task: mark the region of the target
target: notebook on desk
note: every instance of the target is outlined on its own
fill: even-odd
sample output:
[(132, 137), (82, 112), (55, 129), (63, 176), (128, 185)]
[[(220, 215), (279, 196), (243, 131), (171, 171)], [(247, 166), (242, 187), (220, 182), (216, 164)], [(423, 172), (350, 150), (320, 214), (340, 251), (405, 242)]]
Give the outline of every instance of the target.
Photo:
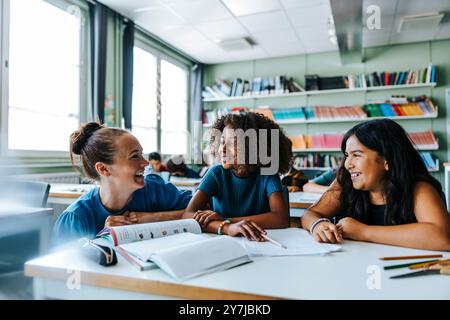
[(245, 249), (236, 239), (226, 236), (212, 238), (202, 233), (200, 226), (194, 219), (178, 220), (105, 228), (98, 235), (103, 242), (105, 241), (114, 246), (123, 257), (141, 270), (146, 270), (159, 267), (177, 280), (184, 280), (205, 274), (223, 270), (252, 261)]
[(286, 249), (268, 242), (262, 242), (248, 241), (242, 238), (240, 240), (247, 250), (250, 256), (288, 256), (311, 255), (321, 255), (326, 254), (340, 250), (342, 246), (325, 243), (320, 243), (314, 240), (308, 231), (298, 228), (289, 228), (285, 229), (280, 229), (266, 230), (269, 237), (286, 247)]

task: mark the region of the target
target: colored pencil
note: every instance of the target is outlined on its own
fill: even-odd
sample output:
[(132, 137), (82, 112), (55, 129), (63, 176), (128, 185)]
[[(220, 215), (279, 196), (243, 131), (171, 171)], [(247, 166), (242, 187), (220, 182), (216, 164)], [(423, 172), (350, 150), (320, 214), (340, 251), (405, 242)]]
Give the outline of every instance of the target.
[(427, 255), (409, 256), (405, 256), (387, 257), (381, 257), (380, 260), (401, 260), (412, 259), (416, 259), (435, 258), (441, 258), (444, 256), (441, 254), (436, 254), (432, 255)]
[(385, 266), (384, 269), (384, 270), (388, 270), (401, 268), (414, 266), (417, 265), (424, 265), (428, 263), (432, 263), (440, 260), (435, 259), (434, 260), (430, 260), (419, 262), (415, 262), (402, 264), (396, 265)]

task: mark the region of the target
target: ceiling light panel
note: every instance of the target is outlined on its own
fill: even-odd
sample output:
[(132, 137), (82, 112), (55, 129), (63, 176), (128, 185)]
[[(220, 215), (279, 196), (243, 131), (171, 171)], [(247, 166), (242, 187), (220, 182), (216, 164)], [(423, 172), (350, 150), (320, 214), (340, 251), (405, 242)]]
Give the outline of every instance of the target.
[(235, 16), (242, 16), (260, 13), (273, 11), (280, 10), (280, 4), (278, 0), (221, 0)]

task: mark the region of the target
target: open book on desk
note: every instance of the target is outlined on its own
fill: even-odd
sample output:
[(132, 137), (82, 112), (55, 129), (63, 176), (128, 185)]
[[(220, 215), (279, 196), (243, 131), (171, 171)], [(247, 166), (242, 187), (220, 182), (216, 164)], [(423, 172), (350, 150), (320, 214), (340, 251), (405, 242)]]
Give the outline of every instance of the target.
[(285, 229), (281, 229), (267, 230), (267, 236), (285, 246), (286, 249), (273, 244), (273, 243), (266, 241), (264, 242), (248, 241), (242, 237), (240, 240), (247, 250), (250, 256), (285, 256), (308, 255), (320, 255), (329, 253), (340, 250), (341, 246), (332, 244), (322, 243), (318, 243), (306, 230), (298, 228), (289, 228)]
[(118, 252), (126, 259), (141, 270), (151, 269), (157, 266), (176, 279), (182, 280), (226, 269), (252, 261), (244, 247), (235, 239), (228, 236), (212, 237), (202, 234), (200, 225), (193, 219), (176, 220), (142, 224), (105, 228), (98, 235), (102, 240), (114, 245)]

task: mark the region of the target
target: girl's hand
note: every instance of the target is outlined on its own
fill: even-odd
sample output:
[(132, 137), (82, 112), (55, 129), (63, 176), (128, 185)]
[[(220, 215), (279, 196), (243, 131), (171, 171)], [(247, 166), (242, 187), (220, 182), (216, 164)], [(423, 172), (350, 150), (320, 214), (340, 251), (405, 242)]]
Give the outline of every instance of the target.
[(343, 237), (355, 240), (364, 240), (364, 236), (363, 235), (367, 227), (367, 225), (360, 222), (350, 217), (347, 217), (342, 219), (338, 222), (337, 226), (341, 233), (342, 233)]
[(142, 220), (141, 222), (137, 213), (132, 211), (126, 211), (123, 215), (124, 219), (128, 221), (131, 225), (132, 224), (142, 223)]
[(133, 224), (133, 223), (126, 219), (124, 216), (120, 215), (118, 216), (108, 216), (106, 220), (105, 221), (105, 227), (111, 227), (128, 225)]
[(258, 226), (255, 222), (248, 220), (241, 220), (241, 221), (224, 226), (226, 229), (226, 234), (233, 236), (244, 236), (248, 240), (253, 240), (261, 242), (266, 240), (262, 235), (268, 234), (267, 232)]
[(203, 228), (207, 226), (209, 222), (216, 220), (223, 220), (223, 218), (217, 213), (213, 211), (209, 210), (199, 210), (193, 215), (193, 219), (195, 219)]
[(342, 233), (337, 226), (330, 222), (324, 221), (316, 225), (314, 229), (312, 234), (316, 241), (320, 242), (329, 243), (340, 243), (344, 240), (343, 239)]

